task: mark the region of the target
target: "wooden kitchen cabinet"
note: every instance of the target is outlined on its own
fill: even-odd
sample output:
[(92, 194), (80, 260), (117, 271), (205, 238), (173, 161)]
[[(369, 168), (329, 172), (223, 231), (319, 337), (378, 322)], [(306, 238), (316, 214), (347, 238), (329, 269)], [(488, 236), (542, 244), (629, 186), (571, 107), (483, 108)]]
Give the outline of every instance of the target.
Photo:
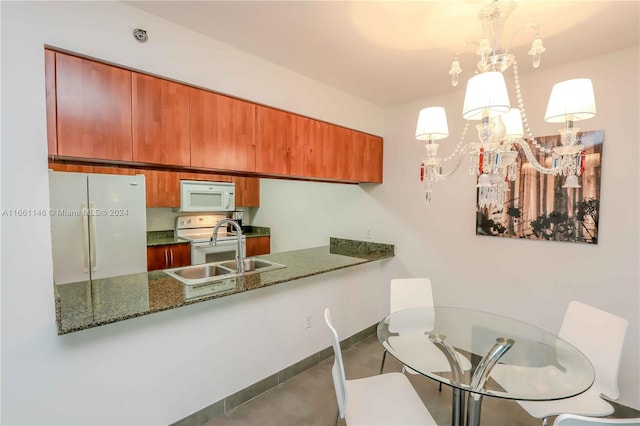
[(258, 237), (246, 237), (246, 257), (250, 257), (270, 253), (270, 236), (262, 236)]
[(50, 170), (64, 172), (88, 173), (93, 173), (93, 167), (91, 166), (79, 165), (71, 164), (49, 163), (48, 167)]
[[(83, 158), (82, 162), (116, 164), (126, 170), (127, 164), (163, 170), (147, 179), (163, 188), (150, 191), (150, 207), (177, 207), (179, 203), (179, 179), (236, 182), (236, 205), (241, 206), (259, 206), (259, 180), (251, 175), (348, 182), (382, 182), (383, 143), (382, 138), (287, 112), (95, 61), (45, 49), (45, 76), (48, 154), (57, 161), (74, 161), (70, 157)], [(174, 172), (164, 172), (165, 165), (178, 169)], [(216, 173), (238, 174), (242, 176), (210, 174), (206, 170)]]
[(292, 176), (303, 176), (304, 172), (303, 162), (304, 158), (304, 142), (302, 130), (304, 117), (278, 110), (262, 106), (256, 106), (256, 171), (262, 173)]
[(151, 170), (140, 170), (139, 172), (145, 175), (146, 195), (146, 208), (171, 207), (180, 207), (180, 173), (175, 172)]
[(56, 94), (56, 84), (55, 61), (55, 52), (47, 49), (45, 49), (45, 91), (46, 113), (47, 133), (48, 155), (57, 155), (57, 131)]
[(333, 160), (333, 166), (329, 169), (331, 172), (330, 178), (341, 180), (354, 180), (355, 175), (354, 168), (354, 147), (352, 142), (353, 132), (352, 130), (337, 126), (330, 126), (330, 141), (327, 149), (330, 149), (330, 156)]
[(200, 89), (190, 88), (191, 133), (191, 166), (215, 169), (241, 171), (256, 171), (255, 120), (255, 104)]
[[(131, 72), (123, 69), (61, 53), (55, 51), (55, 68), (46, 63), (46, 80), (50, 79), (50, 72), (55, 72), (55, 87), (56, 111), (48, 111), (48, 117), (56, 116), (57, 138), (57, 155), (64, 156), (126, 161), (132, 161), (131, 108)], [(54, 142), (49, 138), (49, 145)]]
[(232, 179), (236, 186), (236, 196), (235, 203), (237, 207), (260, 207), (260, 178), (240, 177), (233, 177)]
[(382, 183), (383, 175), (383, 138), (359, 132), (353, 131), (352, 138), (352, 142), (354, 149), (353, 173), (352, 178), (359, 182)]
[(137, 162), (185, 166), (190, 166), (190, 144), (189, 127), (190, 123), (189, 100), (189, 86), (142, 74), (133, 71), (131, 84), (132, 96), (133, 161)]
[(172, 244), (156, 246), (147, 246), (147, 266), (149, 271), (179, 267), (183, 266), (187, 266), (191, 264), (191, 251), (189, 243), (183, 243), (179, 244)]
[(336, 127), (330, 124), (310, 119), (304, 119), (302, 126), (302, 131), (304, 135), (305, 146), (304, 157), (304, 176), (323, 178), (335, 178), (338, 174), (338, 169), (339, 163), (338, 156), (340, 155), (333, 147), (331, 140), (331, 127)]
[(202, 173), (180, 173), (180, 179), (183, 180), (207, 181), (218, 182), (232, 182), (232, 176), (212, 174)]

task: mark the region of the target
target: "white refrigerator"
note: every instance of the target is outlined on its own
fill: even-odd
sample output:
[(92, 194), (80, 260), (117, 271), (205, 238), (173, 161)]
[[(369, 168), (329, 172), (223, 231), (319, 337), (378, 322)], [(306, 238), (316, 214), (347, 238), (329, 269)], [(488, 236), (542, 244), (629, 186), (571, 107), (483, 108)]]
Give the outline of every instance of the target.
[(49, 171), (50, 201), (54, 279), (56, 284), (64, 284), (143, 272), (147, 271), (146, 252), (146, 220), (145, 179), (144, 175), (116, 175), (94, 174)]

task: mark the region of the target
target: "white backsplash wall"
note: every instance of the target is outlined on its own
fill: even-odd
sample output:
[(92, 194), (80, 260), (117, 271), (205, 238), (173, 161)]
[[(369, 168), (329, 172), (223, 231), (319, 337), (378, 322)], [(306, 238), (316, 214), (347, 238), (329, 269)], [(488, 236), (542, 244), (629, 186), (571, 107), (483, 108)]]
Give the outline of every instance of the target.
[[(176, 212), (171, 208), (147, 208), (146, 213), (147, 231), (175, 230), (175, 223), (176, 217), (183, 215), (188, 215), (188, 213), (182, 213)], [(240, 208), (244, 212), (243, 217), (243, 225), (248, 225), (253, 224), (253, 220), (257, 208)], [(260, 226), (268, 226), (268, 224), (256, 224)], [(226, 217), (230, 217), (229, 213)]]
[(146, 211), (147, 231), (175, 230), (175, 218), (181, 214), (177, 212), (174, 212), (172, 208), (147, 208)]

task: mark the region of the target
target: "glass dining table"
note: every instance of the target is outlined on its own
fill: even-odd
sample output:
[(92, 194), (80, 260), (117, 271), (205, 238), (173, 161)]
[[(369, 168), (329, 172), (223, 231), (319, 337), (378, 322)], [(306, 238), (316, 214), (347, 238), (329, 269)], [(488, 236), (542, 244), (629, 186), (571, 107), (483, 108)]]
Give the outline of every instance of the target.
[(484, 396), (517, 400), (540, 401), (556, 400), (575, 396), (587, 390), (593, 383), (595, 375), (592, 365), (582, 352), (553, 333), (524, 322), (500, 315), (470, 309), (451, 307), (426, 307), (401, 310), (390, 314), (379, 323), (377, 330), (378, 339), (389, 353), (403, 364), (421, 374), (453, 388), (452, 426), (478, 426), (480, 422), (481, 403)]

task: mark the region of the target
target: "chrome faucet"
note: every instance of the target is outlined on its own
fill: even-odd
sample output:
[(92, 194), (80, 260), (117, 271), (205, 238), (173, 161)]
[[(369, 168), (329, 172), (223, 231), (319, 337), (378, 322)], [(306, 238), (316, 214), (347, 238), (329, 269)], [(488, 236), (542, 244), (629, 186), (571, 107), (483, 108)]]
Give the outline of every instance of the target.
[(226, 224), (230, 224), (235, 228), (237, 235), (237, 255), (236, 259), (237, 263), (237, 273), (244, 273), (244, 262), (242, 248), (242, 230), (238, 223), (230, 219), (226, 218), (217, 222), (214, 228), (209, 244), (213, 246), (217, 244), (218, 231), (221, 225)]

